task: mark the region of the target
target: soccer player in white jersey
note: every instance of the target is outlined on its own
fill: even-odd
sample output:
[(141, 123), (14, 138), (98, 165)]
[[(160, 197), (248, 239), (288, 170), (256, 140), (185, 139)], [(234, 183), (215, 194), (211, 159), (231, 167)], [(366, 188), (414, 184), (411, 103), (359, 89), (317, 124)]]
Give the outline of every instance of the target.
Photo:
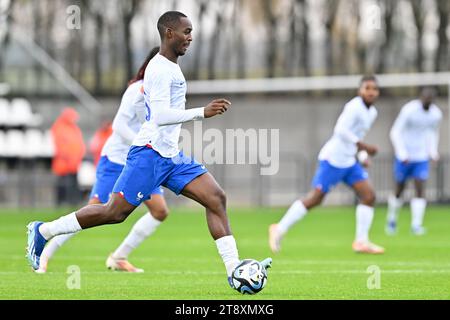
[[(384, 249), (374, 244), (369, 241), (369, 231), (372, 223), (374, 212), (375, 193), (368, 180), (368, 174), (356, 158), (358, 152), (365, 152), (369, 155), (375, 155), (377, 147), (361, 142), (377, 117), (377, 111), (373, 105), (379, 96), (379, 89), (376, 78), (372, 76), (364, 76), (360, 82), (359, 95), (348, 102), (338, 119), (332, 136), (323, 147), (318, 155), (319, 163), (312, 184), (313, 189), (305, 198), (294, 202), (280, 222), (269, 227), (269, 243), (271, 250), (275, 253), (281, 250), (281, 239), (293, 225), (305, 216), (308, 211), (322, 202), (328, 192), (339, 182), (343, 182), (352, 188), (358, 196), (360, 202), (356, 209), (356, 236), (352, 246), (355, 252), (374, 254), (384, 253)], [(368, 167), (368, 157), (363, 164)]]
[[(185, 14), (175, 11), (168, 11), (160, 17), (157, 24), (161, 40), (160, 52), (151, 60), (146, 69), (144, 79), (144, 95), (147, 112), (146, 121), (142, 126), (129, 151), (126, 164), (115, 185), (109, 201), (104, 205), (89, 205), (54, 221), (46, 223), (35, 221), (28, 224), (27, 258), (33, 269), (39, 269), (41, 253), (47, 241), (57, 235), (71, 233), (99, 225), (123, 222), (143, 200), (148, 199), (152, 191), (161, 184), (177, 194), (181, 194), (196, 201), (205, 207), (207, 224), (211, 235), (215, 242), (219, 253), (224, 263), (228, 278), (228, 282), (232, 288), (231, 274), (240, 262), (236, 242), (232, 234), (226, 211), (226, 194), (207, 170), (205, 166), (186, 156), (177, 148), (182, 123), (217, 116), (227, 111), (231, 103), (225, 99), (214, 100), (204, 107), (185, 110), (186, 81), (178, 64), (178, 57), (185, 54), (192, 40), (192, 24)], [(267, 258), (262, 263), (267, 269), (270, 265), (271, 259)]]
[[(115, 183), (124, 167), (129, 148), (141, 125), (137, 112), (142, 108), (134, 104), (137, 96), (141, 93), (145, 69), (149, 62), (159, 51), (159, 47), (155, 47), (151, 51), (133, 79), (129, 81), (129, 86), (123, 95), (120, 106), (113, 122), (113, 132), (106, 142), (101, 153), (101, 157), (96, 170), (96, 182), (92, 189), (88, 204), (102, 204), (107, 203)], [(106, 264), (109, 269), (130, 272), (143, 272), (143, 269), (137, 268), (128, 261), (128, 256), (133, 250), (156, 230), (159, 225), (168, 216), (168, 210), (161, 187), (157, 187), (152, 193), (151, 199), (144, 202), (149, 212), (137, 221), (129, 234), (118, 248), (108, 257)], [(48, 262), (60, 247), (76, 233), (57, 235), (50, 240), (43, 250), (40, 260), (40, 266), (36, 273), (46, 273)]]
[(403, 204), (401, 197), (408, 180), (413, 179), (415, 188), (415, 196), (410, 202), (411, 216), (411, 232), (416, 235), (421, 235), (425, 233), (423, 222), (426, 207), (425, 190), (425, 183), (429, 175), (429, 166), (430, 158), (434, 163), (439, 160), (438, 146), (439, 136), (439, 129), (442, 116), (442, 112), (433, 102), (437, 93), (434, 88), (426, 87), (421, 92), (420, 98), (409, 102), (403, 106), (391, 129), (390, 136), (395, 151), (394, 170), (394, 177), (396, 184), (395, 193), (388, 198), (388, 207), (387, 222), (385, 230), (387, 234), (392, 235), (396, 233), (398, 212)]

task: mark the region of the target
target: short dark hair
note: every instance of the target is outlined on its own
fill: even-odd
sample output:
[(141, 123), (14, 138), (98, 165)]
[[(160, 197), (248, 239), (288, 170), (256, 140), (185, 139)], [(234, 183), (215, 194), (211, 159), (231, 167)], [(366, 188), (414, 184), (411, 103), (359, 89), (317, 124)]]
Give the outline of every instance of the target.
[(162, 14), (158, 20), (157, 25), (161, 40), (162, 39), (164, 38), (165, 29), (169, 27), (173, 29), (180, 20), (180, 18), (184, 17), (188, 17), (184, 14), (178, 11), (169, 11)]
[(370, 81), (374, 81), (377, 85), (378, 87), (378, 81), (375, 75), (364, 75), (361, 79), (359, 84), (360, 88), (361, 86), (364, 82)]

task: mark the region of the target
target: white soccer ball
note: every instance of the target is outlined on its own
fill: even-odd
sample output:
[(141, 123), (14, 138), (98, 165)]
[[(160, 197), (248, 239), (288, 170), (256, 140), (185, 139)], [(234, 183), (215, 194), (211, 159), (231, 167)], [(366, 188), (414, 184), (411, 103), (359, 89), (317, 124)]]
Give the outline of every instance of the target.
[(252, 259), (246, 259), (241, 261), (239, 265), (235, 269), (232, 274), (232, 281), (235, 289), (239, 292), (243, 294), (255, 294), (261, 291), (265, 286), (267, 282), (267, 274), (266, 270), (259, 261)]

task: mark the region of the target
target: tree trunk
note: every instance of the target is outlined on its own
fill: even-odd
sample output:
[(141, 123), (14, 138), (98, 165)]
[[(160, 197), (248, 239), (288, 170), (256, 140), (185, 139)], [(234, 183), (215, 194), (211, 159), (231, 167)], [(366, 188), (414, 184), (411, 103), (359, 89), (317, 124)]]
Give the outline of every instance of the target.
[(390, 0), (384, 0), (385, 10), (385, 14), (384, 18), (385, 22), (385, 39), (383, 43), (380, 48), (378, 66), (376, 70), (377, 73), (384, 73), (386, 70), (386, 63), (388, 59), (389, 55), (389, 50), (393, 37), (393, 13), (395, 9), (395, 3)]
[[(42, 20), (40, 6), (43, 4), (39, 1), (32, 1), (33, 26), (33, 41), (38, 44), (42, 46)], [(34, 60), (33, 64), (33, 68), (34, 78), (32, 73), (31, 77), (34, 81), (36, 92), (40, 92), (42, 88), (42, 84), (43, 72), (41, 65), (35, 60)]]
[(423, 72), (423, 60), (424, 56), (423, 54), (422, 39), (424, 22), (422, 8), (422, 0), (410, 0), (413, 11), (414, 16), (414, 20), (417, 28), (416, 51), (416, 57), (415, 62), (416, 68), (419, 72)]
[(0, 41), (0, 82), (4, 82), (5, 81), (4, 76), (4, 61), (5, 57), (6, 49), (9, 44), (10, 38), (10, 28), (12, 21), (11, 12), (12, 14), (13, 7), (15, 3), (15, 0), (10, 0), (9, 7), (4, 10), (6, 10), (4, 24), (5, 22), (6, 31), (4, 36)]
[(210, 40), (210, 44), (209, 53), (207, 64), (208, 68), (208, 78), (209, 80), (217, 78), (216, 77), (216, 61), (217, 53), (219, 48), (219, 44), (220, 44), (218, 35), (222, 29), (223, 21), (222, 14), (220, 11), (216, 13), (216, 22), (214, 31)]
[(246, 52), (245, 41), (244, 43), (242, 28), (243, 28), (241, 8), (242, 8), (242, 0), (235, 0), (235, 7), (236, 27), (237, 25), (236, 32), (236, 45), (237, 67), (237, 78), (246, 78)]
[(302, 9), (301, 12), (302, 12), (301, 19), (302, 25), (301, 48), (301, 62), (304, 76), (310, 76), (310, 70), (309, 47), (309, 29), (307, 13), (306, 7), (307, 5), (305, 0), (297, 0), (299, 4), (300, 4)]
[(297, 41), (300, 37), (297, 31), (297, 17), (298, 11), (297, 4), (297, 0), (290, 0), (289, 29), (289, 36), (288, 40), (286, 44), (285, 59), (285, 65), (284, 63), (285, 70), (284, 72), (286, 76), (297, 76), (297, 65), (293, 57), (297, 57)]
[(337, 9), (339, 5), (340, 0), (330, 0), (327, 4), (327, 12), (325, 24), (326, 31), (325, 44), (325, 66), (327, 75), (331, 75), (335, 74), (334, 69), (334, 63), (333, 58), (334, 54), (333, 49), (333, 43), (334, 39), (333, 34), (333, 30), (337, 14)]
[(102, 91), (102, 71), (101, 64), (102, 60), (101, 49), (102, 44), (103, 24), (103, 19), (101, 13), (96, 13), (94, 17), (95, 21), (95, 27), (96, 39), (94, 49), (94, 92), (98, 94)]
[(207, 5), (208, 1), (202, 0), (198, 0), (197, 3), (199, 9), (198, 14), (198, 31), (196, 39), (196, 45), (197, 49), (195, 55), (194, 54), (193, 69), (193, 79), (199, 79), (200, 77), (200, 71), (201, 65), (200, 67), (201, 56), (203, 45), (203, 21), (204, 15), (207, 9)]
[(266, 75), (268, 78), (272, 78), (275, 76), (276, 62), (277, 37), (276, 35), (277, 25), (277, 17), (273, 14), (272, 1), (270, 0), (263, 0), (263, 5), (266, 22), (268, 38), (267, 44), (266, 61), (266, 69), (267, 67)]
[(129, 3), (129, 9), (123, 9), (123, 25), (125, 57), (125, 66), (126, 70), (125, 75), (126, 78), (124, 82), (126, 84), (133, 77), (134, 73), (133, 58), (133, 54), (131, 46), (132, 35), (131, 30), (131, 23), (136, 12), (139, 4), (141, 0), (132, 0)]
[(448, 71), (450, 67), (449, 62), (449, 41), (446, 32), (449, 25), (449, 17), (450, 5), (448, 0), (438, 0), (438, 7), (440, 22), (438, 33), (439, 45), (435, 57), (434, 67), (435, 71)]

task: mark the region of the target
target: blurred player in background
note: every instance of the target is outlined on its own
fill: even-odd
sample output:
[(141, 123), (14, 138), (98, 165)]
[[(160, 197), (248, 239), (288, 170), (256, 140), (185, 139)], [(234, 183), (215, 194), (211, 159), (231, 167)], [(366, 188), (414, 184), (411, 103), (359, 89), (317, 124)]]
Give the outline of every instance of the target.
[(93, 158), (94, 165), (97, 166), (102, 156), (102, 153), (103, 147), (108, 139), (111, 135), (113, 131), (112, 127), (112, 123), (110, 121), (106, 121), (98, 128), (91, 139), (89, 143), (89, 150)]
[[(375, 76), (364, 76), (360, 82), (359, 95), (348, 102), (338, 119), (331, 138), (322, 148), (318, 156), (319, 162), (312, 184), (313, 189), (304, 199), (295, 201), (278, 224), (272, 224), (269, 228), (269, 243), (271, 250), (275, 253), (281, 250), (281, 239), (293, 225), (305, 216), (308, 211), (322, 202), (328, 192), (340, 182), (344, 182), (354, 190), (358, 196), (360, 202), (356, 209), (356, 236), (352, 246), (355, 252), (374, 254), (380, 254), (384, 252), (383, 248), (369, 242), (369, 231), (372, 223), (374, 212), (375, 192), (368, 180), (368, 174), (356, 159), (358, 151), (365, 152), (372, 157), (377, 151), (377, 147), (361, 142), (377, 117), (377, 111), (373, 105), (379, 96), (379, 88)], [(370, 163), (367, 156), (363, 161), (366, 166)]]
[(51, 128), (51, 135), (55, 152), (52, 161), (52, 173), (57, 176), (57, 205), (77, 205), (81, 199), (81, 192), (78, 186), (77, 178), (77, 174), (86, 151), (86, 147), (83, 138), (82, 132), (77, 123), (80, 117), (74, 108), (68, 107), (63, 109), (59, 117), (56, 119)]
[[(232, 234), (226, 210), (226, 194), (204, 166), (181, 152), (178, 146), (182, 123), (221, 115), (227, 111), (231, 103), (224, 99), (215, 99), (204, 107), (185, 109), (187, 85), (183, 74), (178, 64), (178, 58), (185, 54), (192, 40), (192, 24), (185, 14), (175, 11), (170, 11), (163, 14), (158, 20), (157, 26), (161, 39), (161, 48), (159, 53), (151, 60), (146, 69), (143, 83), (146, 112), (146, 119), (130, 148), (125, 166), (116, 183), (109, 201), (104, 205), (89, 205), (77, 211), (47, 223), (35, 221), (28, 224), (27, 258), (33, 269), (39, 269), (40, 257), (47, 241), (58, 235), (76, 232), (88, 228), (106, 224), (121, 223), (144, 201), (150, 198), (152, 191), (162, 185), (170, 189), (176, 194), (181, 194), (201, 204), (205, 209), (207, 225), (225, 266), (229, 284), (233, 289), (231, 274), (240, 262), (236, 242)], [(271, 259), (267, 259), (261, 263), (267, 268), (271, 264)]]
[[(129, 85), (122, 98), (121, 103), (112, 125), (113, 131), (101, 150), (101, 157), (98, 164), (96, 174), (96, 182), (92, 189), (89, 204), (103, 204), (107, 203), (114, 186), (126, 162), (127, 154), (132, 142), (140, 128), (141, 122), (137, 114), (139, 107), (134, 104), (136, 95), (142, 95), (141, 91), (145, 69), (150, 61), (159, 51), (159, 47), (155, 47), (151, 51), (136, 75), (129, 83)], [(133, 250), (156, 230), (159, 225), (168, 215), (168, 208), (164, 198), (162, 188), (158, 187), (153, 190), (151, 199), (144, 202), (149, 212), (137, 221), (129, 234), (118, 248), (108, 258), (106, 264), (109, 269), (131, 272), (143, 272), (143, 270), (135, 267), (128, 261), (128, 256)], [(36, 273), (46, 273), (48, 262), (59, 248), (76, 233), (55, 236), (51, 239), (42, 252), (40, 266)]]
[(398, 211), (402, 207), (403, 203), (401, 197), (408, 180), (413, 179), (415, 188), (415, 197), (410, 201), (411, 217), (411, 232), (416, 235), (421, 235), (425, 233), (423, 222), (426, 207), (425, 190), (425, 183), (429, 175), (429, 166), (430, 158), (434, 163), (439, 160), (438, 146), (439, 136), (439, 129), (442, 116), (442, 112), (433, 102), (436, 96), (436, 89), (429, 87), (425, 87), (421, 92), (420, 98), (409, 102), (403, 106), (391, 129), (390, 136), (395, 151), (394, 170), (394, 177), (396, 184), (395, 193), (388, 198), (388, 207), (387, 222), (385, 230), (387, 234), (392, 235), (397, 232)]

